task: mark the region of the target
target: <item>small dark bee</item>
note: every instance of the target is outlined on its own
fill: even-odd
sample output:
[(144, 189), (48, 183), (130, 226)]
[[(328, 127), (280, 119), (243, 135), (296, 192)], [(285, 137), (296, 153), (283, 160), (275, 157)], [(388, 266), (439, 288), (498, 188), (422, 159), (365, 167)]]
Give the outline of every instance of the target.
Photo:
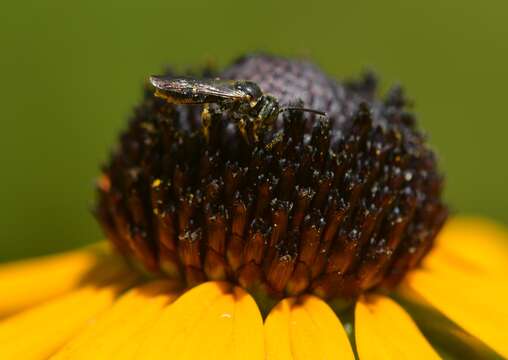
[(260, 130), (271, 126), (281, 112), (295, 110), (310, 112), (327, 117), (326, 113), (318, 110), (296, 107), (281, 107), (277, 99), (270, 95), (264, 94), (257, 84), (251, 81), (241, 80), (200, 79), (164, 76), (151, 76), (150, 81), (156, 90), (155, 95), (173, 104), (204, 104), (202, 119), (206, 138), (209, 125), (210, 111), (208, 104), (218, 104), (220, 111), (227, 111), (232, 115), (242, 134), (248, 141), (258, 141)]

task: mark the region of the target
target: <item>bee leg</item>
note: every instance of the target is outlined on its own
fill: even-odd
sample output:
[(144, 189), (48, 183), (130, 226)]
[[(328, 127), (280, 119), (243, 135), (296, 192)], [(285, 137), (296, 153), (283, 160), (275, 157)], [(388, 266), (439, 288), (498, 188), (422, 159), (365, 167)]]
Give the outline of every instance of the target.
[(249, 138), (247, 130), (247, 122), (242, 118), (241, 118), (237, 121), (236, 122), (237, 126), (240, 133), (248, 145), (249, 144), (250, 144)]
[(210, 140), (210, 128), (212, 120), (212, 116), (210, 110), (209, 104), (207, 103), (203, 104), (203, 109), (201, 114), (202, 126), (203, 135), (205, 139), (205, 140), (208, 144)]

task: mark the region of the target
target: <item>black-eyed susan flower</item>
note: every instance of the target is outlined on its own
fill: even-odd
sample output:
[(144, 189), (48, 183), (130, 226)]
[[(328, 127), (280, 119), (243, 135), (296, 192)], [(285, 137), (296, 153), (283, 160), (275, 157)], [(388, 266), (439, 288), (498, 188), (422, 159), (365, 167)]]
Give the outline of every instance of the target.
[[(250, 80), (290, 109), (273, 118), (272, 123), (256, 126), (256, 99), (248, 103), (253, 113), (234, 104), (176, 105), (147, 91), (98, 181), (96, 216), (115, 251), (100, 245), (61, 255), (4, 265), (0, 269), (0, 359), (345, 359), (491, 358), (508, 357), (508, 286), (508, 231), (484, 220), (455, 218), (447, 221), (448, 210), (441, 200), (442, 178), (438, 172), (435, 157), (418, 130), (400, 88), (391, 90), (384, 101), (376, 99), (376, 81), (371, 75), (344, 85), (331, 80), (309, 62), (251, 55), (240, 60), (219, 75), (223, 78)], [(216, 76), (206, 70), (204, 77)]]

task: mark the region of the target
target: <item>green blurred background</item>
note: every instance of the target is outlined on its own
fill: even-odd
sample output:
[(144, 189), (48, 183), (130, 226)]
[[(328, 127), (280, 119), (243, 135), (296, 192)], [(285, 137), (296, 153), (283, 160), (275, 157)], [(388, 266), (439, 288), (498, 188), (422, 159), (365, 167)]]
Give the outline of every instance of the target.
[(213, 60), (221, 67), (239, 55), (256, 49), (287, 55), (304, 55), (313, 59), (332, 75), (343, 78), (357, 75), (367, 66), (381, 74), (384, 88), (394, 82), (401, 82), (415, 101), (421, 127), (430, 132), (430, 140), (440, 155), (442, 168), (447, 174), (447, 197), (455, 212), (486, 215), (508, 224), (508, 192), (506, 90), (508, 76), (508, 1), (427, 0), (418, 2), (401, 0), (336, 1), (328, 3), (313, 1), (245, 2), (213, 1), (113, 1), (91, 0), (78, 2), (58, 1), (14, 1), (3, 3), (0, 18), (0, 113), (1, 123), (0, 162), (0, 261), (63, 250), (100, 239), (101, 235), (89, 211), (93, 198), (93, 181), (133, 106), (140, 98), (140, 85), (147, 75), (159, 71), (167, 62), (183, 69)]

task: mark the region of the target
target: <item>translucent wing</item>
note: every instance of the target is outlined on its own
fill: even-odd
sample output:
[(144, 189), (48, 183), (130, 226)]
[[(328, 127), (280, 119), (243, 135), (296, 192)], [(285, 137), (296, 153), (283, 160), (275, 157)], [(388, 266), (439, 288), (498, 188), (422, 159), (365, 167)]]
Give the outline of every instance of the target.
[(219, 102), (226, 99), (237, 100), (248, 100), (250, 95), (239, 86), (237, 81), (231, 80), (207, 79), (177, 78), (164, 76), (150, 76), (150, 83), (156, 88), (156, 95), (165, 99), (169, 102), (179, 104), (197, 104)]

